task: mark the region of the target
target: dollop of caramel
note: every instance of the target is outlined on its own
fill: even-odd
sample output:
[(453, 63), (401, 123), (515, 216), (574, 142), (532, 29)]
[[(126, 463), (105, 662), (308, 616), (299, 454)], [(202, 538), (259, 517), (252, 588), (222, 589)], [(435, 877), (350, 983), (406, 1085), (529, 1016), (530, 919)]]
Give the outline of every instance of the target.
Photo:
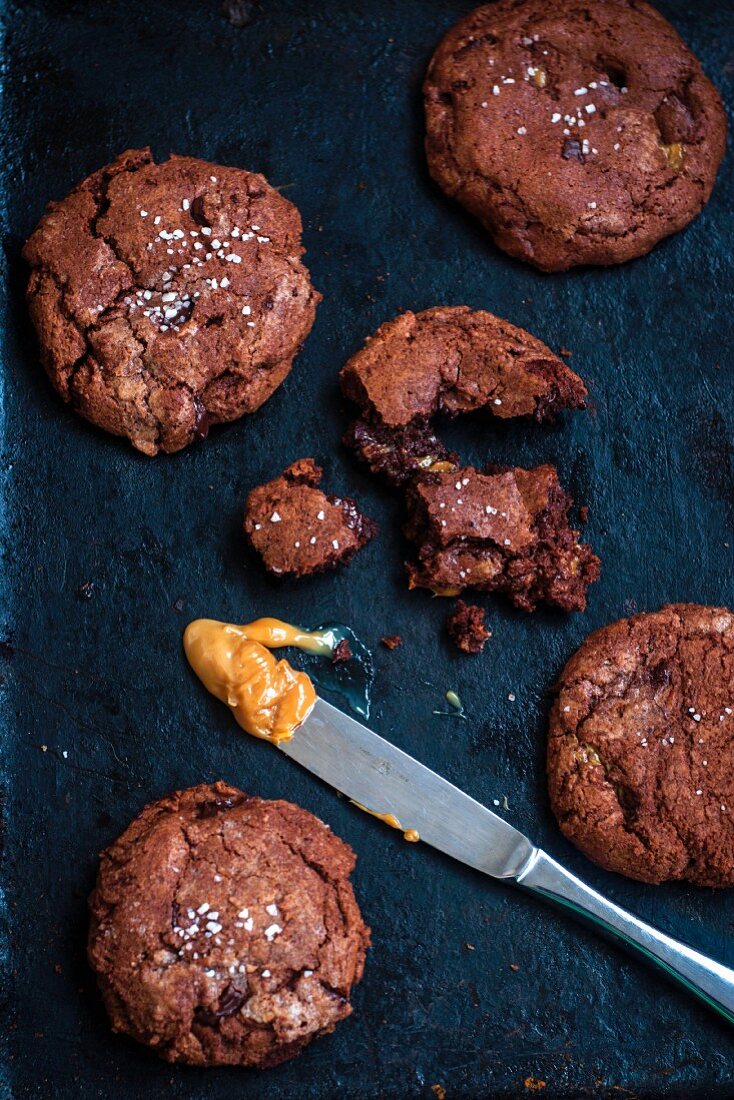
[(316, 696), (311, 680), (305, 673), (294, 670), (286, 660), (276, 660), (269, 649), (289, 645), (317, 653), (331, 653), (331, 645), (317, 633), (312, 634), (275, 619), (261, 619), (243, 626), (201, 618), (189, 624), (184, 633), (184, 649), (189, 663), (209, 691), (230, 707), (238, 724), (252, 735), (275, 743), (291, 739), (295, 730), (307, 717), (314, 705)]

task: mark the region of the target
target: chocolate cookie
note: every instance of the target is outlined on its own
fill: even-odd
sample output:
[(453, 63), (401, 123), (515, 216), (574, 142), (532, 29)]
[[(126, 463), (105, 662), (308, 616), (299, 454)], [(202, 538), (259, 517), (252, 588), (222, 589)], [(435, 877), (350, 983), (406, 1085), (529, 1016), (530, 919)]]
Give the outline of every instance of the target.
[(361, 513), (354, 499), (327, 495), (318, 488), (323, 472), (311, 458), (296, 461), (274, 480), (252, 490), (247, 498), (244, 523), (244, 530), (247, 540), (262, 558), (266, 568), (272, 573), (302, 576), (323, 571), (349, 562), (356, 552), (372, 538), (377, 529), (375, 524)]
[(178, 155), (156, 165), (148, 149), (126, 152), (81, 183), (61, 202), (52, 203), (23, 250), (32, 269), (28, 289), (29, 308), (40, 339), (42, 363), (58, 393), (87, 419), (113, 434), (125, 436), (145, 454), (177, 451), (207, 433), (209, 424), (234, 420), (260, 407), (287, 376), (298, 348), (310, 330), (319, 298), (302, 263), (301, 223), (298, 211), (259, 175)]
[(203, 1066), (230, 1064), (269, 1067), (295, 1055), (313, 1038), (331, 1032), (339, 1021), (350, 1014), (350, 988), (361, 978), (369, 937), (348, 879), (356, 861), (352, 850), (315, 817), (291, 803), (253, 798), (221, 782), (177, 792), (147, 806), (102, 857), (97, 883), (90, 899), (91, 921), (88, 950), (113, 1027), (148, 1045), (165, 1060)]
[(585, 609), (587, 587), (599, 577), (599, 561), (589, 546), (578, 542), (579, 532), (569, 527), (568, 514), (572, 501), (560, 486), (555, 468), (548, 465), (530, 469), (489, 466), (484, 473), (470, 466), (449, 471), (426, 473), (409, 485), (406, 495), (409, 517), (404, 533), (416, 545), (416, 561), (407, 563), (410, 587), (425, 587), (440, 595), (457, 595), (467, 588), (505, 593), (516, 606), (531, 612), (541, 601), (568, 611)]
[(523, 330), (487, 312), (461, 307), (434, 307), (416, 314), (409, 311), (382, 325), (340, 372), (343, 394), (358, 405), (366, 416), (394, 430), (427, 419), (441, 411), (453, 415), (483, 408), (502, 419), (525, 416), (541, 421), (551, 420), (563, 408), (582, 408), (587, 391), (581, 379), (540, 341)]
[(685, 880), (707, 886), (734, 885), (734, 616), (726, 609), (679, 603), (617, 622), (590, 635), (564, 668), (551, 714), (548, 753), (548, 780), (552, 807), (564, 834), (591, 859), (606, 868), (646, 882)]
[(431, 173), (441, 188), (481, 220), (501, 249), (548, 272), (581, 264), (616, 264), (648, 252), (660, 239), (685, 227), (707, 203), (725, 147), (726, 121), (720, 98), (695, 57), (667, 21), (643, 0), (500, 0), (472, 11), (446, 34), (432, 60), (424, 86), (427, 129), (426, 148)]

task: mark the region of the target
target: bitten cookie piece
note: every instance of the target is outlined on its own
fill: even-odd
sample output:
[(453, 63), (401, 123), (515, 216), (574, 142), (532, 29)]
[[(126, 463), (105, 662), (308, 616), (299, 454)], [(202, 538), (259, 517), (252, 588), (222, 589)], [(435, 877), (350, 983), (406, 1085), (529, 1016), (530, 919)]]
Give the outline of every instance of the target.
[(252, 490), (247, 498), (244, 523), (244, 530), (247, 540), (262, 558), (266, 568), (272, 573), (302, 576), (323, 571), (349, 562), (354, 555), (377, 531), (376, 525), (360, 512), (355, 500), (325, 494), (318, 488), (323, 472), (309, 457), (293, 463), (277, 478)]
[(176, 155), (157, 165), (148, 149), (126, 152), (81, 183), (61, 202), (53, 202), (25, 246), (24, 255), (32, 270), (28, 287), (29, 308), (40, 340), (42, 361), (57, 392), (87, 419), (107, 431), (128, 438), (137, 449), (149, 455), (177, 451), (206, 434), (210, 424), (234, 420), (260, 407), (288, 375), (295, 355), (313, 325), (318, 295), (302, 262), (301, 221), (297, 209), (257, 174)]
[(502, 0), (473, 10), (446, 34), (431, 62), (424, 87), (429, 168), (438, 185), (480, 219), (501, 249), (548, 272), (583, 264), (616, 264), (648, 252), (660, 239), (685, 227), (708, 202), (726, 144), (726, 120), (720, 97), (693, 54), (662, 15), (641, 0), (523, 0)]
[(447, 619), (446, 624), (447, 633), (456, 646), (463, 652), (469, 654), (477, 654), (482, 651), (486, 642), (491, 636), (491, 631), (484, 626), (485, 611), (476, 605), (471, 605), (459, 600)]
[(297, 1055), (311, 1039), (328, 1033), (351, 1012), (350, 991), (361, 978), (370, 933), (361, 917), (349, 879), (356, 861), (352, 850), (313, 815), (286, 801), (263, 801), (220, 782), (180, 791), (148, 805), (114, 844), (102, 854), (96, 886), (90, 898), (91, 923), (87, 948), (113, 1027), (148, 1045), (165, 1060), (203, 1066), (229, 1064), (268, 1067)]
[(734, 886), (734, 614), (726, 609), (679, 603), (617, 622), (591, 634), (563, 669), (551, 715), (548, 748), (548, 781), (552, 808), (565, 835), (595, 862), (608, 869), (651, 884), (680, 879), (706, 886)]
[(416, 314), (409, 311), (382, 325), (340, 372), (342, 390), (369, 418), (393, 430), (429, 418), (441, 411), (453, 415), (484, 408), (497, 418), (531, 417), (538, 421), (550, 421), (561, 409), (583, 407), (587, 391), (581, 379), (540, 341), (523, 330), (487, 312), (461, 307), (435, 307)]
[(599, 561), (589, 546), (578, 542), (579, 532), (569, 527), (568, 514), (572, 501), (560, 486), (555, 468), (547, 464), (533, 469), (490, 467), (483, 473), (471, 466), (440, 473), (428, 472), (409, 486), (406, 496), (409, 518), (404, 532), (415, 545), (417, 561), (407, 563), (410, 587), (426, 587), (440, 595), (457, 595), (467, 588), (505, 593), (517, 607), (532, 612), (540, 601), (569, 611), (585, 609), (587, 587), (599, 577)]

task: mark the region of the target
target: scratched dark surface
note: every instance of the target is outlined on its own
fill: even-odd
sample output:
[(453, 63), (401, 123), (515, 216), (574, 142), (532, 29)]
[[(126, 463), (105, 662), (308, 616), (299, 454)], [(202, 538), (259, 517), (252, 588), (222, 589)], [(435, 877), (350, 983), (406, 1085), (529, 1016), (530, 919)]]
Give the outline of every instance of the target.
[[(648, 888), (599, 871), (563, 842), (548, 810), (543, 763), (548, 689), (564, 661), (589, 630), (629, 612), (683, 599), (731, 604), (734, 555), (732, 343), (734, 318), (731, 164), (725, 165), (711, 203), (690, 229), (623, 269), (542, 276), (495, 251), (476, 225), (429, 183), (421, 151), (420, 80), (437, 39), (470, 5), (444, 0), (363, 0), (350, 4), (268, 0), (245, 28), (230, 27), (213, 0), (107, 0), (102, 4), (31, 0), (4, 4), (3, 217), (10, 286), (2, 379), (2, 770), (6, 835), (3, 874), (10, 957), (5, 957), (2, 1097), (351, 1098), (432, 1098), (431, 1084), (443, 1084), (448, 1098), (526, 1095), (525, 1078), (544, 1080), (543, 1097), (733, 1096), (734, 1031), (687, 995), (556, 912), (401, 838), (362, 814), (268, 747), (240, 735), (224, 709), (205, 694), (184, 665), (179, 640), (186, 621), (201, 614), (243, 621), (268, 612), (309, 625), (328, 619), (349, 623), (374, 648), (377, 671), (372, 726), (482, 800), (507, 797), (509, 819), (617, 901), (733, 966), (733, 895), (688, 887)], [(43, 375), (23, 302), (19, 248), (45, 206), (119, 151), (149, 143), (159, 157), (173, 150), (262, 171), (301, 208), (309, 268), (325, 297), (313, 332), (286, 383), (258, 414), (178, 456), (148, 460), (79, 421), (57, 401)], [(261, 795), (289, 797), (328, 821), (360, 855), (354, 884), (375, 938), (352, 1018), (296, 1061), (263, 1074), (172, 1068), (110, 1032), (84, 957), (86, 906), (99, 852), (147, 801), (173, 788), (220, 777)], [(401, 310), (443, 303), (485, 307), (529, 329), (554, 347), (567, 346), (592, 392), (591, 408), (550, 429), (469, 418), (446, 431), (468, 461), (556, 462), (578, 502), (592, 505), (588, 536), (605, 563), (585, 615), (520, 614), (487, 600), (494, 636), (480, 659), (459, 658), (441, 638), (446, 603), (405, 590), (398, 504), (357, 469), (338, 443), (348, 415), (335, 383), (339, 367), (369, 332)], [(352, 491), (381, 525), (381, 534), (345, 572), (300, 583), (272, 583), (244, 550), (238, 527), (245, 490), (304, 454), (324, 458), (330, 487)], [(664, 0), (661, 7), (691, 43), (730, 104), (734, 73), (734, 7), (715, 0)], [(468, 721), (436, 716), (448, 687), (461, 693)], [(382, 633), (401, 633), (406, 644), (392, 654), (376, 645)]]

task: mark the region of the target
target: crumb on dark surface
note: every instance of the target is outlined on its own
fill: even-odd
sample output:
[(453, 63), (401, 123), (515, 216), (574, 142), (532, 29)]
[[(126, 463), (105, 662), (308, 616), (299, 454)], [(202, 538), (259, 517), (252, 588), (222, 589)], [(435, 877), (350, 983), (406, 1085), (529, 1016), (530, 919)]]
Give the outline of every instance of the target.
[(386, 635), (381, 637), (381, 644), (388, 649), (392, 651), (402, 645), (403, 641), (402, 636), (395, 634), (397, 635)]
[(486, 628), (484, 624), (485, 611), (476, 605), (467, 604), (462, 600), (458, 600), (456, 606), (447, 618), (446, 627), (448, 634), (457, 647), (463, 652), (470, 654), (476, 654), (482, 651), (486, 642), (491, 636), (491, 631)]
[(569, 349), (565, 347), (561, 347), (559, 350), (560, 355), (565, 358), (569, 358), (573, 356), (573, 352)]
[(92, 598), (94, 591), (94, 583), (91, 581), (86, 581), (78, 586), (78, 595), (81, 599), (88, 600)]
[(185, 605), (183, 598), (178, 598), (172, 605), (173, 609), (176, 613), (180, 613), (183, 609)]
[(255, 20), (257, 13), (257, 4), (251, 0), (224, 0), (220, 7), (220, 13), (234, 28), (241, 28), (246, 26)]
[(353, 655), (349, 641), (346, 638), (339, 641), (332, 651), (332, 664), (345, 663), (352, 659)]
[(589, 511), (589, 507), (586, 505), (579, 507), (579, 516), (582, 523), (585, 524), (588, 522), (590, 512)]

